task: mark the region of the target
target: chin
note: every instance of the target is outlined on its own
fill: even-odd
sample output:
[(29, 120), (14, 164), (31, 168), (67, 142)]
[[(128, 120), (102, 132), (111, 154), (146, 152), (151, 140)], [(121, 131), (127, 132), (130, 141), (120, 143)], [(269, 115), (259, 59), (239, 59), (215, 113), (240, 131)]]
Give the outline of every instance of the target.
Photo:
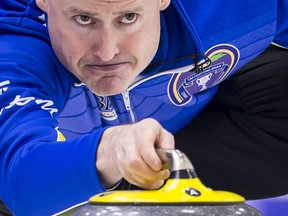
[(96, 82), (87, 84), (87, 87), (95, 94), (99, 96), (110, 96), (122, 93), (123, 92), (128, 88), (129, 84), (129, 82), (125, 82), (125, 83), (121, 80), (117, 80), (113, 79), (109, 80), (106, 77), (105, 82)]
[(110, 96), (118, 94), (120, 94), (126, 90), (128, 88), (115, 89), (111, 89), (112, 88), (108, 89), (103, 89), (99, 90), (99, 89), (92, 90), (92, 92), (98, 96)]

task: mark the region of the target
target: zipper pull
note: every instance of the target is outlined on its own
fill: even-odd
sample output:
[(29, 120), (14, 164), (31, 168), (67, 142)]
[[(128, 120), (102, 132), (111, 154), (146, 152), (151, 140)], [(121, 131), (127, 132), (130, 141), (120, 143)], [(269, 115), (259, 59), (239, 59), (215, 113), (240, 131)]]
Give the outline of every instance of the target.
[(123, 97), (125, 106), (127, 111), (130, 111), (131, 107), (130, 102), (129, 92), (127, 91), (125, 91), (122, 93)]
[(124, 100), (124, 104), (127, 111), (129, 111), (132, 122), (135, 123), (135, 116), (131, 108), (131, 103), (129, 95), (129, 91), (127, 90), (123, 92), (122, 95)]

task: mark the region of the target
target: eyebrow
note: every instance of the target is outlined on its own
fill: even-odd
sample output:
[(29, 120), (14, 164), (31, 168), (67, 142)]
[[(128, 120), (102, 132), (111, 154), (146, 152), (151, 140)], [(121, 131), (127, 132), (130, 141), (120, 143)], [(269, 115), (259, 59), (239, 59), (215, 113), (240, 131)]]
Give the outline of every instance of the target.
[[(100, 14), (92, 11), (84, 10), (83, 10), (79, 8), (77, 8), (73, 6), (71, 7), (70, 7), (66, 10), (63, 11), (64, 14), (80, 14), (90, 16), (96, 16)], [(117, 12), (114, 12), (111, 14), (116, 15), (120, 15), (132, 13), (145, 11), (144, 10), (142, 6), (138, 6), (138, 7), (131, 9), (121, 11)]]
[(95, 16), (99, 14), (91, 11), (84, 10), (74, 7), (69, 7), (68, 9), (63, 11), (64, 14), (80, 14), (90, 16)]
[(113, 15), (120, 15), (132, 13), (139, 12), (143, 12), (144, 10), (142, 6), (138, 6), (138, 7), (131, 9), (117, 12), (113, 12)]

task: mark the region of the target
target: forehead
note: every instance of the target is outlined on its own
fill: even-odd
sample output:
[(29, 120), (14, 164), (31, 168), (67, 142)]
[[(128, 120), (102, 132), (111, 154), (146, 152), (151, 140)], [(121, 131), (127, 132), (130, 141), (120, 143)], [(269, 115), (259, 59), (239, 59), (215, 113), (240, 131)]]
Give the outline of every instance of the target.
[(124, 11), (131, 12), (135, 12), (143, 10), (145, 10), (151, 7), (150, 1), (151, 2), (157, 2), (154, 0), (80, 0), (82, 1), (76, 0), (49, 0), (54, 3), (53, 8), (56, 10), (60, 10), (64, 12), (65, 14), (81, 12), (85, 12), (86, 11), (90, 13), (97, 14), (113, 13), (114, 14), (124, 13)]
[[(140, 4), (146, 0), (80, 0), (82, 1), (76, 0), (48, 0), (48, 2), (53, 2), (54, 4), (55, 5), (59, 7), (66, 7), (64, 8), (70, 7), (76, 5), (79, 7), (90, 7), (90, 9), (92, 9), (91, 7), (95, 8), (100, 7), (109, 6), (117, 8), (119, 7), (123, 7), (135, 4)], [(149, 1), (151, 0), (147, 0)]]

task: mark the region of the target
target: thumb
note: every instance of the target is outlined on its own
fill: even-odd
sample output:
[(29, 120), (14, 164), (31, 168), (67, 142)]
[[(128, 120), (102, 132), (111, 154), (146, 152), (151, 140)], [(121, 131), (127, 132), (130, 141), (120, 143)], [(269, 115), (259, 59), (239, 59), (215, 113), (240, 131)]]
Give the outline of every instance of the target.
[(160, 127), (159, 130), (158, 136), (155, 143), (155, 148), (171, 149), (175, 149), (175, 140), (173, 135), (162, 127)]

